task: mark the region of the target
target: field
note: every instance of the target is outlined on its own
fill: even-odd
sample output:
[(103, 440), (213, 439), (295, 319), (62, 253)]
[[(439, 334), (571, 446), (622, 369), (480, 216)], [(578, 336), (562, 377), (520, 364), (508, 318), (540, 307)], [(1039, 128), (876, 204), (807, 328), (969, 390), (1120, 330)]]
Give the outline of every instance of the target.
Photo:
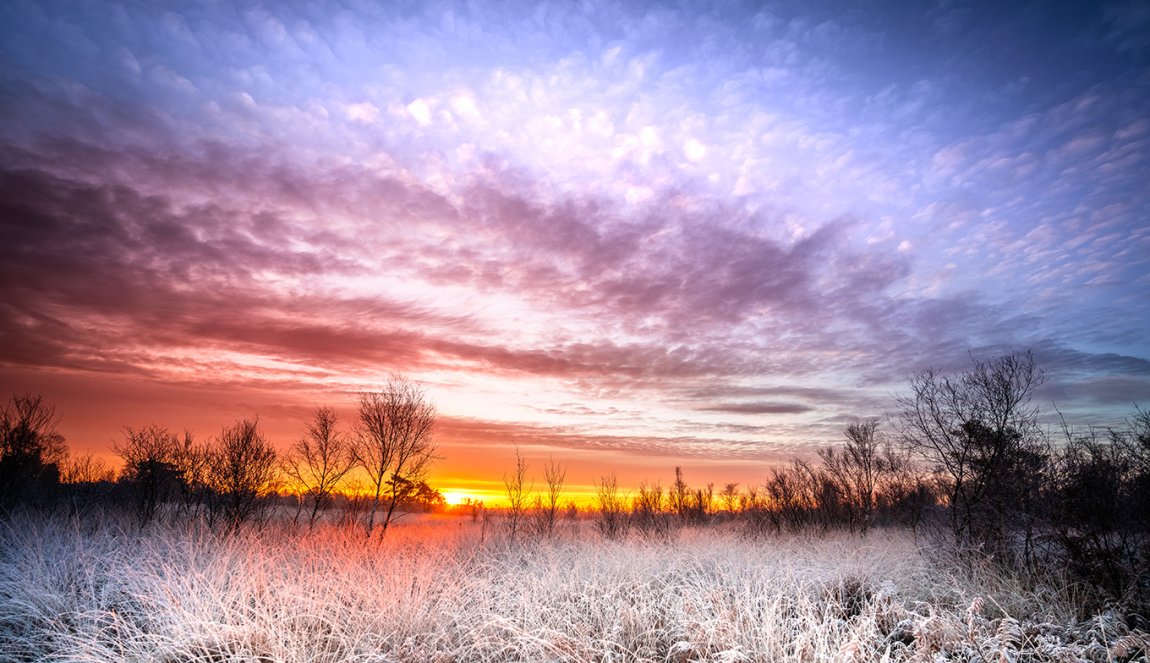
[(684, 529), (660, 539), (603, 540), (589, 521), (570, 522), (553, 538), (528, 537), (509, 544), (495, 527), (451, 517), (401, 522), (380, 542), (365, 542), (361, 530), (325, 526), (312, 533), (271, 526), (229, 537), (191, 528), (136, 527), (110, 519), (12, 519), (0, 524), (0, 661), (312, 661), (902, 661), (1085, 661), (1146, 660), (1147, 634), (1130, 630), (1117, 614), (1078, 615), (1073, 596), (1047, 590), (1040, 584), (976, 569), (958, 572), (902, 531), (876, 531), (864, 538), (842, 534), (813, 537), (751, 539), (719, 527)]

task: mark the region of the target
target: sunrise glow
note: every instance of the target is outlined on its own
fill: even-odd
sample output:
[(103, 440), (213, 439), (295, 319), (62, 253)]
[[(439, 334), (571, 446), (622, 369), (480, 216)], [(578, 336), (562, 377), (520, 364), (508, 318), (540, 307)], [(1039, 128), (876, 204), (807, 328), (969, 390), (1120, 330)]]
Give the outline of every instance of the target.
[(476, 498), (466, 493), (454, 490), (447, 489), (441, 491), (447, 505), (452, 506), (457, 506), (465, 504), (471, 504), (477, 502)]

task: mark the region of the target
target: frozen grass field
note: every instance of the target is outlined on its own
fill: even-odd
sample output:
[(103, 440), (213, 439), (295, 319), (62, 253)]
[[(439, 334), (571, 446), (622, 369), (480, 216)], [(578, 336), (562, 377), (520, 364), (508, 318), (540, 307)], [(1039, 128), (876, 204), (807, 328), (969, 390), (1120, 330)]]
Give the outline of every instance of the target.
[(948, 570), (901, 532), (872, 532), (866, 539), (849, 536), (749, 539), (719, 528), (685, 529), (663, 540), (602, 541), (590, 523), (579, 523), (552, 539), (524, 539), (511, 546), (468, 520), (451, 518), (399, 524), (382, 543), (365, 543), (361, 530), (327, 527), (311, 533), (271, 528), (227, 538), (193, 529), (136, 528), (112, 522), (16, 519), (0, 524), (0, 661), (160, 661), (168, 663), (232, 661), (334, 662), (341, 661), (1079, 661), (1146, 660), (1147, 634), (1130, 630), (1117, 615), (1075, 615), (1073, 598), (1014, 578)]

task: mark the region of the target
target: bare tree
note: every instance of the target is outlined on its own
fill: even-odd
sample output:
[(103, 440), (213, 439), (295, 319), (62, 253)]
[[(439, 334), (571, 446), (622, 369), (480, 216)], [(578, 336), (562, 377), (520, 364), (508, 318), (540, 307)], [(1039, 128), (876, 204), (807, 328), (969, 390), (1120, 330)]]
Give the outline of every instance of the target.
[(785, 527), (795, 532), (816, 524), (826, 524), (818, 522), (820, 502), (820, 484), (819, 471), (809, 462), (799, 459), (792, 459), (789, 465), (781, 467), (777, 466), (771, 468), (771, 474), (764, 487), (770, 506), (770, 518), (775, 530), (779, 531)]
[(679, 519), (684, 522), (689, 518), (690, 496), (690, 490), (684, 479), (681, 467), (676, 466), (674, 471), (675, 473), (675, 479), (668, 493), (668, 498), (671, 510), (678, 515)]
[(699, 523), (704, 523), (714, 513), (714, 483), (708, 483), (705, 488), (696, 489), (690, 493), (689, 506), (688, 510), (690, 519), (694, 522)]
[(183, 492), (183, 480), (177, 462), (180, 452), (180, 439), (176, 434), (163, 427), (154, 424), (140, 428), (125, 427), (124, 441), (113, 445), (113, 452), (122, 459), (124, 464), (120, 480), (128, 486), (135, 505), (138, 522), (141, 527), (147, 525), (164, 505), (174, 502)]
[(508, 500), (507, 517), (507, 525), (509, 541), (513, 543), (522, 525), (526, 514), (527, 504), (527, 496), (533, 491), (533, 482), (530, 486), (526, 485), (527, 462), (520, 454), (518, 447), (515, 448), (515, 470), (509, 475), (505, 473), (503, 479)]
[(274, 490), (276, 475), (276, 452), (258, 429), (258, 419), (240, 421), (222, 431), (217, 448), (213, 449), (210, 459), (210, 484), (218, 501), (216, 510), (222, 518), (223, 526), (230, 532), (238, 531), (243, 524), (257, 514), (263, 498)]
[(541, 506), (541, 514), (542, 528), (545, 534), (549, 536), (553, 535), (560, 508), (560, 501), (565, 483), (566, 473), (566, 464), (556, 463), (554, 459), (549, 457), (548, 462), (544, 469), (544, 478), (546, 485), (546, 489)]
[(304, 435), (292, 447), (283, 462), (284, 474), (301, 493), (301, 507), (305, 500), (311, 506), (308, 520), (309, 528), (314, 526), (321, 510), (326, 507), (333, 493), (339, 484), (356, 464), (349, 440), (337, 428), (337, 416), (335, 411), (328, 407), (317, 407), (313, 412), (311, 420), (306, 424)]
[(1136, 407), (1134, 416), (1128, 419), (1126, 429), (1109, 429), (1105, 434), (1095, 429), (1076, 434), (1062, 422), (1066, 441), (1055, 455), (1045, 498), (1050, 508), (1048, 527), (1060, 549), (1064, 568), (1102, 591), (1104, 597), (1132, 606), (1142, 606), (1144, 614), (1150, 614), (1150, 544), (1150, 411)]
[(1032, 392), (1044, 381), (1044, 372), (1036, 367), (1031, 352), (1014, 353), (987, 360), (973, 360), (972, 369), (955, 376), (940, 375), (932, 368), (911, 377), (910, 394), (898, 397), (902, 442), (931, 465), (947, 498), (950, 529), (958, 549), (993, 548), (992, 552), (1010, 552), (1005, 544), (1009, 520), (1023, 504), (1032, 482), (1022, 480), (1033, 478), (1043, 438), (1037, 424), (1037, 408), (1031, 405)]
[(845, 506), (852, 531), (857, 527), (864, 533), (870, 528), (877, 509), (880, 487), (891, 471), (888, 462), (891, 456), (887, 451), (889, 446), (878, 432), (879, 421), (874, 418), (849, 424), (844, 432), (848, 442), (840, 451), (832, 448), (819, 451), (826, 470), (838, 485), (845, 498)]
[(596, 487), (596, 494), (599, 517), (598, 527), (600, 531), (606, 538), (615, 539), (626, 533), (627, 524), (626, 519), (626, 498), (620, 495), (616, 475), (612, 473), (603, 477)]
[(213, 452), (209, 445), (196, 443), (191, 432), (185, 430), (183, 437), (175, 453), (174, 462), (182, 481), (181, 510), (193, 518), (200, 517), (204, 509), (208, 507), (212, 496), (212, 489), (210, 485), (211, 464)]
[(64, 439), (56, 430), (60, 417), (53, 406), (45, 403), (39, 395), (26, 394), (12, 396), (11, 400), (0, 409), (0, 509), (8, 509), (20, 502), (42, 496), (58, 481), (60, 467), (68, 455)]
[(748, 485), (746, 491), (739, 495), (739, 503), (738, 507), (740, 512), (746, 512), (760, 509), (763, 505), (763, 500), (760, 493), (760, 487), (753, 485)]
[(845, 522), (845, 495), (836, 481), (824, 468), (804, 460), (794, 459), (791, 464), (795, 470), (799, 487), (808, 511), (809, 521), (824, 531)]
[(642, 533), (664, 535), (671, 529), (670, 515), (665, 512), (665, 492), (661, 485), (657, 482), (650, 484), (645, 481), (639, 485), (637, 494), (632, 502), (631, 519), (637, 529)]
[(733, 482), (725, 484), (719, 495), (723, 503), (724, 509), (727, 513), (732, 515), (736, 513), (738, 509), (739, 496), (738, 487), (738, 483)]
[(422, 388), (404, 377), (393, 374), (382, 391), (365, 393), (360, 396), (356, 438), (353, 443), (353, 452), (357, 462), (367, 473), (372, 494), (372, 504), (367, 518), (366, 529), (368, 536), (372, 534), (378, 514), (382, 511), (381, 536), (385, 534), (399, 507), (410, 495), (419, 481), (424, 480), (434, 458), (432, 434), (436, 418), (435, 408), (427, 399)]

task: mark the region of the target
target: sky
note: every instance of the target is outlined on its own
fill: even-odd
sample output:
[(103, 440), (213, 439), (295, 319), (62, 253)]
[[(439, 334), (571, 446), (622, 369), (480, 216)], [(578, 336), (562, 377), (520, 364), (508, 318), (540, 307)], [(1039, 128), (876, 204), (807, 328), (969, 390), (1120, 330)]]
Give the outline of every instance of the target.
[(438, 409), (436, 487), (479, 495), (498, 494), (518, 448), (537, 479), (548, 456), (567, 465), (571, 490), (585, 490), (612, 471), (623, 485), (670, 480), (681, 465), (689, 483), (761, 482), (770, 465), (841, 441), (844, 425), (863, 417), (888, 417), (910, 374), (928, 367), (960, 372), (976, 359), (1030, 349), (1048, 377), (1035, 399), (1050, 422), (1057, 406), (1074, 426), (1114, 425), (1150, 399), (1150, 7), (1144, 2), (817, 2), (660, 4), (636, 2), (7, 2), (0, 10), (0, 395), (36, 392), (59, 408), (61, 430), (76, 451), (106, 454), (125, 426), (162, 425), (208, 439), (239, 418), (254, 417), (279, 449), (296, 440), (315, 405), (334, 406), (350, 430), (356, 398), (398, 372), (420, 382)]

